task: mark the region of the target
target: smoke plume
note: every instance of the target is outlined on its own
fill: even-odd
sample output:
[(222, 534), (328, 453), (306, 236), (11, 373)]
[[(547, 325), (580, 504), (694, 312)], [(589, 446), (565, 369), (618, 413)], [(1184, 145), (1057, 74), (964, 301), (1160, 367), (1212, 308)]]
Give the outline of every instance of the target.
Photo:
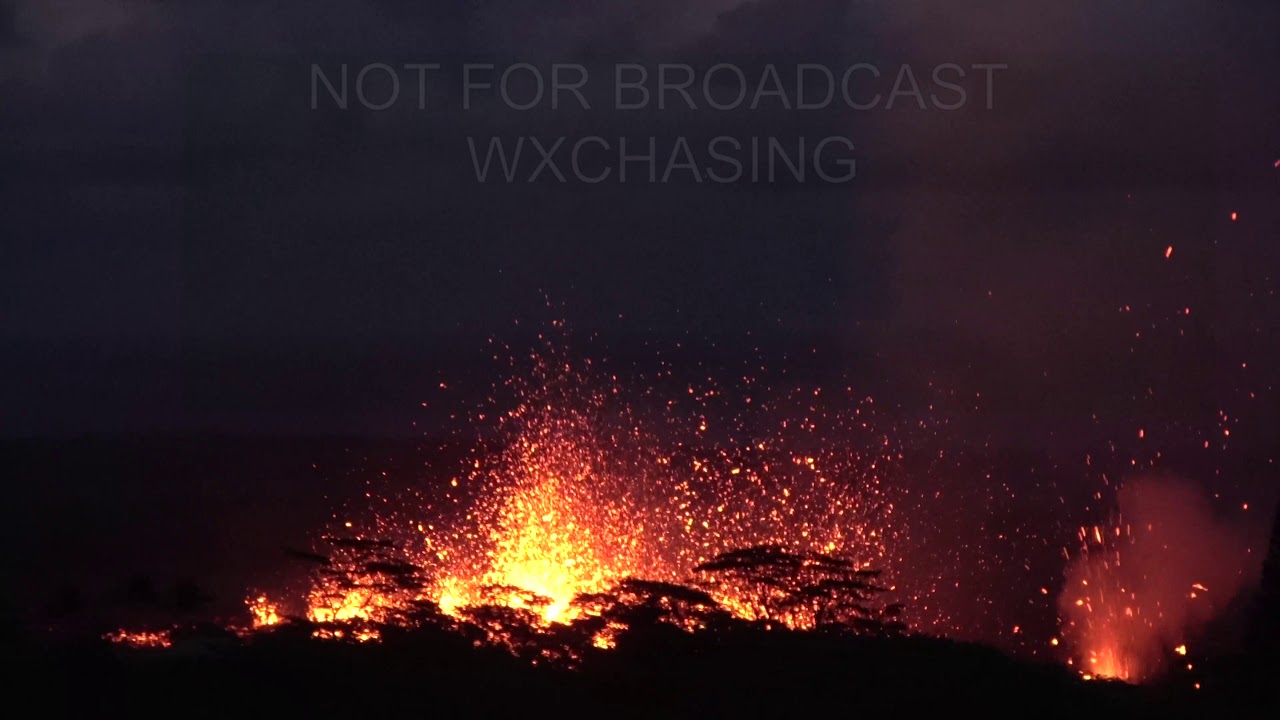
[(1255, 584), (1260, 576), (1264, 535), (1252, 524), (1227, 520), (1216, 514), (1207, 495), (1197, 486), (1185, 480), (1167, 477), (1146, 477), (1128, 483), (1118, 492), (1118, 515), (1110, 525), (1080, 529), (1083, 553), (1077, 553), (1067, 569), (1066, 582), (1060, 601), (1065, 635), (1084, 673), (1140, 681), (1158, 674), (1176, 654), (1187, 654), (1187, 647), (1242, 591)]

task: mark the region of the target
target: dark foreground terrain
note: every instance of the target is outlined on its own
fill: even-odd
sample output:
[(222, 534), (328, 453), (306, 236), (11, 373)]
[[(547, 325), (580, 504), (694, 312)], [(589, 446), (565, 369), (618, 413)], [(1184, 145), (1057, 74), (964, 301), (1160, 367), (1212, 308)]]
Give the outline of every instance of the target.
[[(155, 605), (175, 604), (220, 617), (242, 614), (245, 585), (275, 587), (282, 549), (324, 523), (345, 496), (364, 489), (363, 477), (421, 474), (425, 465), (409, 443), (211, 440), (177, 442), (68, 441), (9, 443), (3, 447), (4, 470), (19, 510), (5, 520), (12, 557), (8, 590), (0, 600), (0, 656), (11, 697), (41, 717), (368, 717), (606, 715), (663, 717), (832, 716), (942, 709), (952, 715), (999, 712), (1028, 716), (1137, 713), (1134, 717), (1271, 717), (1280, 702), (1275, 567), (1270, 569), (1239, 654), (1194, 659), (1195, 670), (1139, 687), (1116, 682), (1087, 681), (1055, 662), (1029, 663), (987, 646), (905, 635), (855, 636), (841, 632), (793, 633), (738, 621), (690, 635), (664, 622), (644, 621), (651, 605), (618, 606), (631, 621), (610, 651), (593, 649), (590, 635), (565, 638), (528, 633), (511, 649), (486, 641), (480, 621), (461, 628), (433, 619), (410, 628), (382, 627), (380, 643), (360, 643), (313, 639), (314, 626), (299, 621), (241, 637), (215, 626), (175, 633), (168, 649), (129, 648), (100, 639), (104, 630), (167, 621)], [(176, 568), (199, 580), (198, 591), (169, 597), (168, 583), (127, 582), (120, 590), (119, 577), (171, 576)], [(141, 615), (124, 612), (141, 595), (149, 601)], [(511, 617), (490, 616), (510, 628)], [(659, 594), (679, 588), (648, 587)]]
[(26, 643), (6, 643), (15, 691), (31, 697), (39, 716), (301, 717), (458, 716), (616, 715), (661, 717), (804, 716), (854, 717), (861, 713), (943, 709), (950, 713), (1015, 712), (1023, 716), (1136, 713), (1145, 716), (1269, 717), (1277, 702), (1274, 659), (1252, 656), (1218, 663), (1200, 674), (1200, 690), (1181, 678), (1138, 688), (1117, 682), (1085, 682), (1062, 666), (1021, 664), (989, 648), (926, 638), (866, 638), (739, 628), (732, 632), (688, 634), (665, 625), (621, 635), (615, 649), (583, 651), (574, 670), (553, 662), (536, 663), (497, 647), (476, 647), (467, 635), (439, 629), (385, 630), (382, 642), (364, 644), (313, 640), (311, 627), (295, 624), (243, 640), (211, 631), (176, 637), (168, 649), (131, 649), (97, 640), (38, 649)]

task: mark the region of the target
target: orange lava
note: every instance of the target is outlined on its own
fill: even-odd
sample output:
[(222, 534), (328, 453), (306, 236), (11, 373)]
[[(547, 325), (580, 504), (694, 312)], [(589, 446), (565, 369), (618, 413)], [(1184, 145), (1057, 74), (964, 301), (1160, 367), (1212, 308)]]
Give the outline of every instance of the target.
[(253, 629), (278, 625), (282, 620), (275, 604), (270, 601), (265, 595), (260, 595), (245, 600), (251, 616)]
[(1080, 655), (1082, 675), (1087, 679), (1106, 678), (1137, 682), (1143, 679), (1147, 673), (1140, 647), (1142, 639), (1152, 630), (1135, 590), (1124, 586), (1118, 569), (1123, 561), (1122, 548), (1131, 542), (1131, 527), (1118, 525), (1104, 529), (1099, 526), (1080, 528), (1078, 535), (1081, 545), (1079, 553), (1068, 569), (1068, 582), (1062, 598), (1070, 619), (1063, 632)]
[[(886, 439), (869, 428), (870, 399), (851, 398), (852, 413), (829, 421), (816, 410), (816, 389), (795, 398), (814, 415), (800, 422), (784, 417), (770, 435), (728, 445), (702, 441), (700, 435), (709, 431), (704, 405), (725, 400), (723, 390), (689, 388), (687, 396), (659, 407), (658, 416), (643, 417), (619, 397), (618, 383), (583, 362), (575, 365), (549, 345), (533, 358), (532, 373), (516, 374), (499, 389), (515, 397), (508, 411), (493, 413), (504, 444), (496, 451), (477, 451), (463, 476), (362, 527), (342, 526), (355, 543), (385, 543), (378, 552), (391, 552), (425, 582), (419, 587), (391, 582), (358, 568), (317, 579), (306, 597), (305, 616), (314, 623), (386, 623), (427, 600), (455, 618), (465, 619), (477, 608), (494, 605), (531, 613), (544, 625), (572, 622), (591, 612), (573, 601), (581, 596), (604, 592), (628, 577), (678, 584), (691, 581), (694, 567), (730, 549), (765, 544), (850, 557), (862, 568), (877, 565), (885, 558), (893, 505), (881, 492), (880, 476), (899, 457)], [(759, 600), (722, 585), (711, 591), (716, 600), (742, 618), (762, 618)], [(812, 441), (830, 429), (845, 440), (822, 448)], [(656, 441), (674, 427), (684, 440), (665, 446)], [(436, 508), (465, 508), (452, 519), (442, 520)], [(595, 641), (608, 646), (607, 632)]]
[(139, 631), (119, 630), (105, 634), (103, 638), (113, 643), (135, 648), (169, 648), (172, 644), (170, 633), (166, 631)]

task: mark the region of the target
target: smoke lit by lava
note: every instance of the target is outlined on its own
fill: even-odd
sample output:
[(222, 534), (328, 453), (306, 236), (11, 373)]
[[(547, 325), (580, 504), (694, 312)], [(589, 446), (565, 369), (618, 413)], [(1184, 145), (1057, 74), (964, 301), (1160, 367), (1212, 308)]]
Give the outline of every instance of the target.
[(1262, 558), (1251, 550), (1250, 534), (1244, 529), (1216, 518), (1200, 490), (1184, 480), (1165, 477), (1147, 477), (1127, 483), (1119, 492), (1119, 509), (1110, 525), (1079, 529), (1080, 547), (1068, 566), (1066, 587), (1059, 600), (1067, 623), (1064, 631), (1079, 653), (1085, 675), (1140, 681), (1162, 672), (1174, 656), (1186, 656), (1189, 638), (1234, 599), (1241, 589), (1258, 579)]

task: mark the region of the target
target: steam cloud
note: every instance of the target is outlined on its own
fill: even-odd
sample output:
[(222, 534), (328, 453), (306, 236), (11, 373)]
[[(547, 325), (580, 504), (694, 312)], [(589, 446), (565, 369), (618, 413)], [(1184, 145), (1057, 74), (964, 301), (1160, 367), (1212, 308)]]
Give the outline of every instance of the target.
[(1225, 520), (1216, 515), (1207, 496), (1195, 485), (1181, 478), (1147, 477), (1127, 483), (1118, 494), (1119, 517), (1110, 527), (1084, 530), (1088, 550), (1067, 567), (1066, 585), (1060, 599), (1065, 634), (1085, 663), (1084, 671), (1136, 680), (1152, 677), (1163, 668), (1174, 649), (1192, 641), (1244, 591), (1260, 579), (1263, 543), (1259, 528)]

